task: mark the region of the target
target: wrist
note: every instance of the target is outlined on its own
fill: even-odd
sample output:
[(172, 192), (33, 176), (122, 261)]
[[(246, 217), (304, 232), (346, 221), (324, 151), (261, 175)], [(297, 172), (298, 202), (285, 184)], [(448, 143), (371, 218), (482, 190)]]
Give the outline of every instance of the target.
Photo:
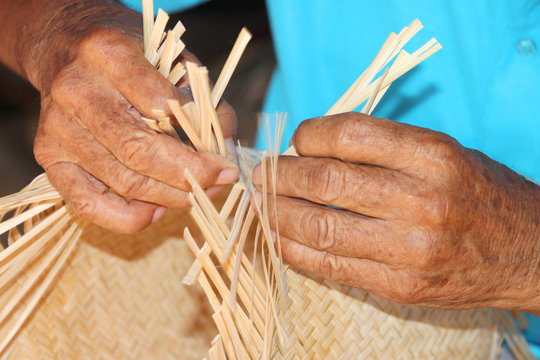
[[(128, 9), (118, 2), (106, 0), (94, 2), (80, 1), (57, 1), (48, 3), (47, 8), (56, 7), (47, 22), (29, 37), (33, 41), (28, 41), (20, 52), (20, 63), (26, 78), (39, 90), (43, 93), (48, 93), (53, 80), (61, 69), (73, 61), (76, 57), (81, 41), (95, 31), (101, 28), (108, 28), (117, 29), (142, 39), (142, 23), (140, 14)], [(45, 9), (45, 14), (51, 10)]]

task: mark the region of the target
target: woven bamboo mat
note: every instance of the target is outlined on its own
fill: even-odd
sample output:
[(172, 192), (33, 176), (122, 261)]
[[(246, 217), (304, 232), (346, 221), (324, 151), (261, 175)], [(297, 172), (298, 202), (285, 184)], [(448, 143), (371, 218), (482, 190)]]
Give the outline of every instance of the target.
[[(445, 311), (401, 305), (357, 289), (302, 274), (289, 269), (287, 275), (289, 286), (289, 296), (292, 300), (287, 322), (294, 324), (290, 329), (291, 335), (289, 349), (293, 349), (297, 359), (486, 359), (495, 358), (501, 335), (496, 327), (499, 310), (483, 309), (460, 311)], [(290, 358), (286, 353), (282, 358)]]
[[(7, 359), (200, 359), (207, 353), (211, 340), (217, 331), (211, 320), (209, 307), (204, 294), (198, 286), (190, 287), (180, 284), (182, 279), (193, 260), (193, 256), (179, 235), (190, 220), (185, 210), (170, 211), (163, 220), (134, 236), (122, 236), (92, 225), (86, 226), (77, 249), (60, 274), (53, 289), (42, 301), (3, 356)], [(24, 284), (24, 277), (18, 281)]]

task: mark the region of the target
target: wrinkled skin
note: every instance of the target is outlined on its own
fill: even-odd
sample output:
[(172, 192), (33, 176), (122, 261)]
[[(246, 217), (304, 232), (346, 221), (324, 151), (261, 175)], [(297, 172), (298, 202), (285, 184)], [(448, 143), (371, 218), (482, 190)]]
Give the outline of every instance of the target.
[[(8, 58), (2, 60), (31, 81), (42, 93), (41, 113), (34, 148), (35, 157), (46, 172), (49, 179), (66, 201), (81, 217), (118, 232), (133, 233), (141, 230), (164, 215), (167, 207), (183, 207), (189, 205), (187, 195), (190, 187), (184, 177), (184, 171), (187, 167), (210, 195), (216, 193), (220, 186), (235, 181), (239, 173), (234, 163), (211, 153), (195, 152), (178, 140), (152, 130), (142, 121), (141, 116), (155, 118), (152, 109), (162, 109), (172, 116), (166, 103), (167, 99), (177, 99), (183, 104), (191, 100), (188, 80), (182, 79), (178, 90), (151, 66), (143, 54), (141, 16), (112, 1), (93, 2), (56, 0), (49, 3), (35, 0), (26, 2), (4, 1), (0, 5), (6, 11), (27, 11), (35, 15), (17, 20), (34, 19), (38, 22), (50, 16), (50, 21), (36, 27), (32, 22), (19, 29), (35, 37), (28, 39), (28, 44), (15, 44), (5, 52), (18, 54), (18, 58)], [(225, 137), (232, 143), (236, 128), (236, 117), (232, 108), (222, 100), (217, 109)], [(180, 61), (199, 61), (185, 50)], [(0, 33), (5, 35), (6, 25)]]
[[(521, 310), (540, 315), (540, 188), (509, 169), (477, 151), (465, 148), (445, 134), (356, 113), (349, 113), (308, 120), (302, 123), (291, 140), (301, 157), (279, 157), (276, 196), (281, 250), (285, 261), (294, 267), (318, 274), (326, 278), (364, 289), (397, 302), (449, 309), (473, 308), (486, 306)], [(261, 184), (261, 172), (258, 166), (253, 175), (254, 184)], [(273, 214), (275, 205), (273, 197), (269, 196), (269, 214)], [(276, 218), (270, 215), (271, 228), (276, 232)]]

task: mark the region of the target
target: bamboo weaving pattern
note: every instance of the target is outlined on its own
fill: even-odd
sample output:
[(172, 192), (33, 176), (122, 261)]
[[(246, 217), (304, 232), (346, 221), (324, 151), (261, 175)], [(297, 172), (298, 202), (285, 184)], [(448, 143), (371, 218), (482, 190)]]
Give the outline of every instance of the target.
[[(191, 208), (172, 211), (162, 220), (135, 236), (118, 235), (81, 220), (69, 208), (43, 174), (18, 193), (0, 199), (0, 234), (8, 232), (9, 246), (0, 252), (0, 357), (13, 359), (44, 358), (93, 359), (97, 358), (218, 359), (334, 359), (380, 358), (496, 359), (504, 340), (518, 360), (532, 357), (510, 314), (496, 309), (446, 311), (399, 305), (366, 292), (289, 269), (282, 261), (279, 245), (274, 246), (269, 225), (270, 212), (264, 195), (260, 204), (250, 205), (252, 195), (251, 170), (259, 161), (263, 163), (262, 192), (271, 196), (275, 193), (275, 182), (266, 182), (266, 163), (270, 162), (271, 178), (275, 178), (285, 114), (276, 114), (274, 139), (269, 139), (271, 151), (264, 153), (237, 146), (241, 175), (239, 181), (211, 201), (188, 170), (185, 175), (192, 187)], [(141, 119), (152, 129), (178, 138), (172, 120), (180, 124), (195, 150), (212, 152), (230, 158), (215, 110), (251, 37), (248, 29), (242, 29), (215, 85), (211, 90), (207, 69), (194, 63), (175, 62), (185, 46), (180, 37), (186, 30), (180, 22), (166, 32), (168, 15), (160, 9), (154, 19), (152, 0), (143, 0), (144, 55), (173, 84), (188, 75), (194, 101), (183, 105), (171, 99), (167, 104), (176, 119), (170, 119), (162, 109), (154, 109), (155, 119)], [(353, 110), (362, 105), (362, 113), (371, 114), (393, 81), (442, 48), (435, 38), (411, 53), (402, 49), (423, 26), (415, 20), (398, 33), (391, 33), (371, 64), (326, 114), (331, 115)], [(295, 156), (294, 147), (284, 153)]]

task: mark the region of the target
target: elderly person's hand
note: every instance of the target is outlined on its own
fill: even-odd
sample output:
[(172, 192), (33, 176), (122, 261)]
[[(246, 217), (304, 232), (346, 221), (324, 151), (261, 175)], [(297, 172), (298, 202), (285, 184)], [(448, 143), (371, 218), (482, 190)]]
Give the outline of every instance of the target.
[[(540, 315), (540, 188), (499, 163), (474, 150), (464, 148), (451, 137), (434, 131), (355, 113), (310, 119), (300, 125), (291, 141), (301, 157), (279, 157), (277, 178), (277, 203), (269, 196), (269, 215), (276, 205), (283, 259), (291, 265), (352, 286), (359, 287), (397, 302), (449, 309), (459, 309), (487, 306), (523, 310)], [(254, 183), (261, 184), (261, 171), (258, 167), (254, 172)], [(274, 216), (270, 215), (271, 227), (275, 230)]]
[[(13, 45), (18, 57), (15, 62), (8, 58), (5, 62), (32, 82), (42, 93), (41, 114), (34, 149), (37, 161), (46, 171), (49, 179), (71, 207), (82, 217), (118, 232), (131, 233), (139, 231), (163, 216), (167, 207), (182, 207), (188, 205), (187, 191), (191, 188), (184, 177), (184, 169), (188, 168), (210, 195), (216, 192), (216, 186), (232, 182), (238, 177), (238, 170), (232, 162), (213, 154), (193, 151), (177, 139), (150, 129), (140, 117), (155, 118), (152, 109), (161, 109), (170, 114), (166, 99), (177, 99), (183, 104), (192, 99), (186, 82), (179, 90), (151, 66), (143, 55), (142, 16), (113, 1), (88, 2), (59, 0), (58, 1), (35, 1), (11, 2), (11, 9), (25, 8), (28, 16), (19, 18), (18, 22), (29, 21), (21, 28), (25, 33), (12, 35), (22, 43)], [(217, 110), (225, 137), (233, 139), (236, 129), (236, 117), (232, 108), (222, 101)], [(5, 22), (5, 28), (19, 25), (9, 23), (15, 14)], [(183, 62), (188, 56), (193, 62), (194, 56), (184, 51)]]

